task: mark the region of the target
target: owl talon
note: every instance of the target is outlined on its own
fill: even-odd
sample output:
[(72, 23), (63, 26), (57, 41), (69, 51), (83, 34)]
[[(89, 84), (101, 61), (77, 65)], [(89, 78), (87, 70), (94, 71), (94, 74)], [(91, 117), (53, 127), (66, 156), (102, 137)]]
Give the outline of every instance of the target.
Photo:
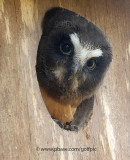
[(64, 128), (64, 124), (59, 120), (53, 119), (61, 128)]
[(75, 125), (71, 125), (71, 122), (66, 122), (65, 126), (64, 127), (65, 130), (75, 131), (78, 132), (79, 130), (77, 126)]

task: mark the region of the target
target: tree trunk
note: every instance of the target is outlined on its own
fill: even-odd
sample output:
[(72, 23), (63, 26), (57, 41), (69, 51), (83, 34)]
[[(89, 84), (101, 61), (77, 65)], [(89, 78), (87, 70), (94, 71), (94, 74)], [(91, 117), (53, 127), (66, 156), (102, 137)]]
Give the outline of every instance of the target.
[[(79, 0), (57, 0), (53, 1), (43, 0), (0, 0), (0, 159), (3, 160), (59, 160), (128, 160), (130, 155), (129, 149), (130, 141), (128, 133), (130, 130), (130, 50), (130, 0)], [(101, 28), (105, 32), (113, 46), (114, 54), (113, 61), (102, 86), (97, 93), (94, 108), (94, 113), (92, 119), (88, 124), (88, 128), (76, 133), (62, 130), (51, 118), (45, 106), (42, 98), (37, 80), (35, 67), (36, 61), (37, 49), (41, 34), (41, 22), (44, 15), (45, 11), (54, 6), (60, 6), (76, 12), (85, 17)], [(60, 151), (63, 147), (65, 151)], [(90, 148), (94, 149), (90, 152)]]

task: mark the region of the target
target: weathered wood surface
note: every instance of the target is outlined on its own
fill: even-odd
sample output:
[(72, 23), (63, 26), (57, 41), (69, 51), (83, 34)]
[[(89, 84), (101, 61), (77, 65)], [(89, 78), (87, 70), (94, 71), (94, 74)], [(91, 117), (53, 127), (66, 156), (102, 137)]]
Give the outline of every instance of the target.
[[(130, 48), (130, 1), (128, 0), (75, 0), (48, 0), (0, 0), (0, 160), (39, 160), (51, 160), (49, 159), (57, 160), (107, 160), (130, 160), (130, 135), (128, 134), (130, 130)], [(37, 80), (36, 75), (35, 67), (37, 48), (41, 34), (41, 28), (40, 26), (42, 18), (46, 10), (54, 6), (61, 6), (74, 11), (84, 16), (100, 27), (108, 36), (113, 46), (114, 52), (113, 62), (102, 86), (99, 90), (97, 94), (94, 109), (94, 114), (88, 128), (89, 139), (85, 131), (80, 131), (79, 133), (75, 133), (64, 131), (57, 126), (52, 120), (49, 115), (42, 99)], [(51, 151), (36, 151), (37, 147), (43, 148), (47, 147), (72, 148), (80, 148), (93, 147), (97, 148), (95, 152), (82, 151), (59, 151), (55, 152)]]

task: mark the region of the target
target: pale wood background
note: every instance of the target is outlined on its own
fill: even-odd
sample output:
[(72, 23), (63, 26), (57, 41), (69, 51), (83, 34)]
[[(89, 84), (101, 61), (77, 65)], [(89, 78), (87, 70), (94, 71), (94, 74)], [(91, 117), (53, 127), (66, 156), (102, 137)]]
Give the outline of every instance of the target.
[[(130, 0), (49, 0), (0, 0), (0, 160), (80, 160), (130, 160), (130, 137), (129, 133), (130, 129)], [(94, 108), (94, 114), (92, 119), (89, 123), (88, 132), (86, 130), (75, 133), (64, 131), (57, 126), (52, 120), (45, 106), (41, 96), (36, 76), (35, 65), (38, 44), (41, 34), (41, 21), (46, 10), (54, 6), (61, 6), (74, 11), (80, 14), (90, 20), (102, 29), (108, 36), (113, 46), (114, 55), (112, 64), (102, 86), (99, 90), (96, 97)], [(93, 147), (97, 148), (96, 152), (82, 152), (78, 151), (72, 152), (54, 152), (50, 151), (46, 152), (36, 150), (36, 147), (63, 147), (68, 148)]]

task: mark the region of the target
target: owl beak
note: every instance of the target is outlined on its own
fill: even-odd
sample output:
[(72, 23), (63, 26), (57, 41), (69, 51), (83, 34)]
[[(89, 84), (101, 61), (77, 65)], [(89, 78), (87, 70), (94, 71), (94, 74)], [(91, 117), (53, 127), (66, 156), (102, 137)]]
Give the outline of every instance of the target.
[(72, 68), (73, 68), (73, 74), (72, 72), (73, 76), (77, 74), (81, 69), (81, 65), (79, 63), (75, 63), (77, 64), (74, 64)]
[(81, 65), (76, 63), (76, 65), (75, 63), (72, 67), (71, 74), (68, 80), (72, 80), (77, 77), (77, 76), (81, 70)]
[(74, 74), (75, 72), (75, 74), (81, 70), (81, 66), (78, 62), (78, 64), (75, 64)]
[(71, 80), (75, 78), (78, 74), (81, 69), (81, 66), (78, 64), (74, 64), (72, 67), (71, 74), (69, 78), (67, 79), (70, 80)]

